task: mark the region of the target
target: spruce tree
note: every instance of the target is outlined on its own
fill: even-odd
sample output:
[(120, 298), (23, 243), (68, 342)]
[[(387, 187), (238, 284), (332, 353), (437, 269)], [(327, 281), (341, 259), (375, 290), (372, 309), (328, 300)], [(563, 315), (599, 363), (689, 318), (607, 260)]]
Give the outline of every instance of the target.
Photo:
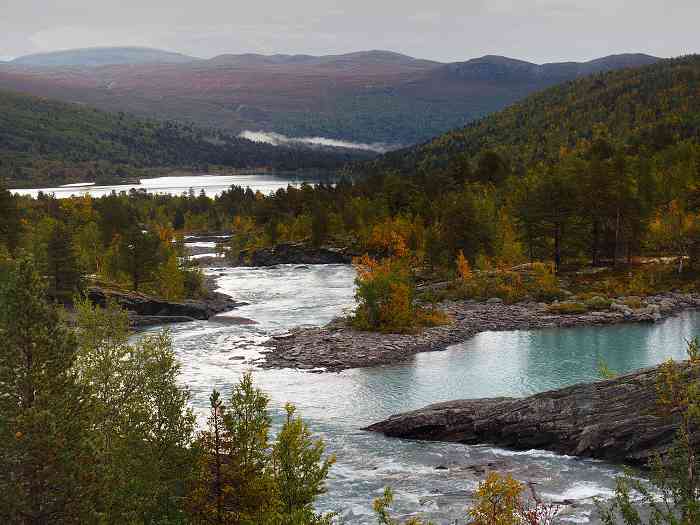
[(16, 250), (19, 243), (21, 233), (20, 212), (17, 203), (17, 198), (6, 189), (0, 185), (0, 245), (4, 245), (12, 254)]
[(0, 440), (3, 444), (3, 451), (0, 455), (0, 515), (5, 523), (35, 524), (80, 522), (84, 516), (86, 476), (91, 472), (90, 455), (86, 454), (87, 422), (90, 401), (71, 369), (76, 358), (76, 341), (74, 335), (59, 318), (59, 312), (46, 300), (46, 286), (30, 260), (23, 259), (10, 265), (0, 278), (0, 339), (3, 343), (0, 352)]
[(159, 266), (162, 261), (161, 240), (156, 233), (149, 231), (144, 231), (137, 227), (133, 227), (127, 231), (118, 244), (116, 267), (127, 275), (134, 291), (139, 291), (146, 285), (152, 284), (156, 279)]
[(73, 236), (67, 226), (62, 222), (56, 222), (47, 243), (47, 273), (49, 280), (49, 292), (54, 298), (65, 301), (71, 299), (78, 287), (81, 277), (78, 259), (75, 249)]

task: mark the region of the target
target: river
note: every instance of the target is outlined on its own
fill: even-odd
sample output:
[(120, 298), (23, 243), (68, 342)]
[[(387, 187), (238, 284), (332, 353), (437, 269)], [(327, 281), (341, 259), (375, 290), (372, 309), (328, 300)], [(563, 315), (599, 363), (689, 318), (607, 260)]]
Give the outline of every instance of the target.
[(484, 333), (442, 352), (418, 354), (402, 365), (328, 373), (254, 369), (251, 360), (260, 357), (261, 344), (272, 334), (279, 334), (299, 325), (321, 325), (353, 307), (353, 269), (343, 265), (309, 266), (290, 265), (270, 268), (211, 268), (207, 273), (217, 276), (220, 290), (250, 304), (236, 310), (233, 315), (253, 319), (259, 324), (238, 326), (204, 321), (171, 326), (175, 348), (183, 367), (182, 380), (192, 391), (192, 404), (202, 421), (205, 417), (209, 394), (214, 387), (227, 394), (243, 372), (253, 368), (256, 384), (270, 394), (276, 425), (282, 420), (284, 402), (294, 402), (314, 431), (325, 439), (330, 452), (337, 454), (337, 463), (332, 469), (328, 493), (319, 500), (319, 509), (339, 511), (347, 524), (374, 524), (370, 503), (388, 485), (396, 490), (396, 509), (407, 516), (416, 511), (442, 525), (464, 517), (465, 508), (485, 466), (512, 472), (516, 478), (535, 482), (539, 494), (553, 501), (572, 500), (576, 505), (566, 507), (561, 519), (575, 523), (596, 523), (592, 497), (610, 495), (619, 468), (599, 461), (566, 457), (543, 451), (515, 452), (490, 447), (397, 440), (358, 430), (364, 426), (393, 414), (443, 400), (489, 396), (521, 396), (596, 378), (600, 359), (619, 372), (654, 364), (670, 357), (683, 358), (685, 339), (700, 334), (700, 313), (688, 312), (658, 324)]
[(218, 195), (232, 186), (250, 187), (254, 191), (259, 191), (265, 194), (272, 193), (289, 185), (299, 186), (303, 183), (316, 183), (320, 181), (333, 180), (334, 177), (324, 176), (315, 171), (298, 171), (296, 172), (260, 173), (247, 173), (231, 175), (200, 175), (161, 177), (141, 180), (139, 184), (111, 185), (102, 186), (91, 184), (81, 185), (77, 184), (48, 188), (26, 189), (14, 189), (10, 191), (17, 194), (26, 195), (36, 198), (39, 193), (52, 194), (59, 198), (65, 198), (75, 195), (90, 195), (94, 197), (99, 197), (107, 195), (114, 191), (118, 193), (132, 190), (140, 190), (149, 193), (179, 195), (192, 189), (197, 195), (202, 189), (210, 198)]

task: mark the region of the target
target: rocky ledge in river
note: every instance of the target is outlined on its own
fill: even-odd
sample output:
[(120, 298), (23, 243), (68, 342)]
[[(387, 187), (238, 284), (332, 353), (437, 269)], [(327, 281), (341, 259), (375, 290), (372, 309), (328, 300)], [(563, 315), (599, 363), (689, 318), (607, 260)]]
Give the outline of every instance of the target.
[[(609, 380), (586, 384), (581, 384), (520, 399), (508, 398), (494, 398), (454, 401), (435, 404), (418, 410), (393, 416), (365, 429), (392, 437), (473, 444), (488, 444), (520, 450), (541, 449), (568, 455), (589, 457), (636, 465), (645, 465), (656, 454), (665, 454), (678, 429), (679, 417), (665, 417), (659, 413), (657, 405), (657, 386), (660, 376), (660, 367), (645, 369)], [(684, 365), (686, 377), (694, 382), (700, 380), (700, 368)]]
[(230, 311), (245, 304), (237, 302), (225, 294), (209, 291), (202, 300), (188, 300), (180, 302), (172, 302), (136, 292), (124, 292), (93, 286), (88, 289), (87, 295), (91, 302), (103, 307), (111, 300), (128, 311), (131, 325), (140, 328), (171, 323), (188, 322), (196, 320), (205, 320), (220, 313)]
[(307, 243), (282, 243), (270, 248), (263, 248), (250, 252), (242, 251), (239, 258), (238, 265), (259, 267), (272, 266), (283, 264), (349, 264), (352, 260), (353, 254), (346, 249), (327, 247), (314, 247)]
[(495, 298), (486, 302), (464, 301), (451, 301), (442, 303), (437, 306), (451, 317), (453, 322), (448, 325), (425, 329), (416, 334), (389, 334), (357, 331), (340, 319), (320, 328), (301, 328), (271, 339), (268, 344), (270, 348), (258, 365), (265, 368), (292, 368), (307, 369), (324, 368), (329, 371), (340, 371), (346, 369), (391, 364), (403, 361), (420, 352), (445, 350), (450, 345), (462, 342), (480, 332), (612, 324), (626, 322), (656, 322), (684, 309), (700, 307), (700, 294), (665, 293), (641, 299), (642, 308), (634, 309), (625, 306), (623, 301), (615, 302), (610, 310), (571, 315), (551, 313), (546, 304), (529, 302), (508, 305)]

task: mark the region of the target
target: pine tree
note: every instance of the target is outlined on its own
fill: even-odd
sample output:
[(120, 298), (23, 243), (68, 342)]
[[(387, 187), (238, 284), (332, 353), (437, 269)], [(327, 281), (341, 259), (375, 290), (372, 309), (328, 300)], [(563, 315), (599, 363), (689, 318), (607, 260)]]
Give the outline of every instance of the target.
[(210, 398), (210, 413), (207, 429), (200, 434), (196, 446), (200, 458), (198, 475), (190, 487), (187, 505), (190, 521), (195, 524), (240, 525), (295, 525), (330, 524), (331, 516), (315, 514), (313, 505), (317, 496), (325, 492), (325, 480), (334, 458), (322, 459), (324, 448), (322, 440), (312, 440), (310, 431), (299, 417), (295, 417), (293, 407), (287, 407), (287, 419), (274, 445), (270, 447), (269, 436), (271, 421), (267, 411), (269, 397), (254, 386), (251, 373), (246, 373), (234, 388), (229, 405), (224, 405), (218, 392), (214, 391)]
[(12, 254), (17, 248), (21, 234), (20, 212), (17, 203), (17, 198), (6, 189), (0, 185), (0, 245), (4, 245)]
[(129, 277), (133, 291), (139, 291), (146, 285), (153, 283), (156, 279), (158, 269), (162, 260), (161, 241), (158, 235), (150, 231), (143, 231), (137, 227), (133, 227), (119, 241), (117, 253), (117, 267)]
[(200, 467), (198, 477), (191, 487), (188, 504), (188, 511), (194, 523), (234, 524), (233, 525), (274, 523), (276, 513), (277, 499), (272, 473), (269, 467), (269, 436), (270, 420), (267, 410), (269, 399), (263, 392), (253, 386), (252, 376), (247, 373), (233, 389), (230, 405), (223, 405), (218, 392), (214, 391), (210, 399), (210, 414), (207, 430), (201, 433), (196, 445), (200, 451)]
[(46, 301), (46, 287), (30, 260), (21, 259), (0, 277), (0, 338), (3, 342), (0, 354), (0, 440), (3, 444), (3, 451), (0, 455), (0, 515), (5, 523), (34, 524), (80, 522), (85, 515), (85, 484), (91, 470), (90, 455), (86, 453), (87, 414), (90, 408), (90, 399), (71, 370), (76, 357), (76, 341), (74, 335), (59, 319), (59, 312)]
[(55, 298), (67, 301), (75, 294), (81, 278), (78, 260), (75, 250), (73, 237), (65, 224), (61, 222), (56, 222), (47, 243), (47, 273), (49, 280), (49, 294)]

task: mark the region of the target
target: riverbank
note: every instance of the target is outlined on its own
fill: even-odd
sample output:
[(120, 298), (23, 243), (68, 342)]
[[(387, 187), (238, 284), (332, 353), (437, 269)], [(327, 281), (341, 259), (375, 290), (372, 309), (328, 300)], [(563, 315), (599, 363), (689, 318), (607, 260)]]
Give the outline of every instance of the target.
[(320, 369), (336, 372), (348, 369), (387, 365), (401, 362), (420, 352), (445, 350), (449, 346), (466, 340), (481, 332), (537, 329), (542, 328), (605, 325), (623, 323), (658, 322), (683, 310), (700, 307), (700, 294), (664, 293), (640, 299), (640, 308), (633, 309), (625, 304), (631, 298), (618, 298), (608, 310), (574, 314), (553, 313), (548, 304), (529, 302), (509, 305), (494, 299), (485, 302), (465, 301), (446, 301), (437, 306), (453, 320), (451, 324), (426, 329), (416, 334), (390, 334), (356, 331), (344, 319), (338, 319), (320, 328), (300, 328), (270, 339), (265, 357), (256, 364), (263, 368), (295, 368), (305, 370)]

